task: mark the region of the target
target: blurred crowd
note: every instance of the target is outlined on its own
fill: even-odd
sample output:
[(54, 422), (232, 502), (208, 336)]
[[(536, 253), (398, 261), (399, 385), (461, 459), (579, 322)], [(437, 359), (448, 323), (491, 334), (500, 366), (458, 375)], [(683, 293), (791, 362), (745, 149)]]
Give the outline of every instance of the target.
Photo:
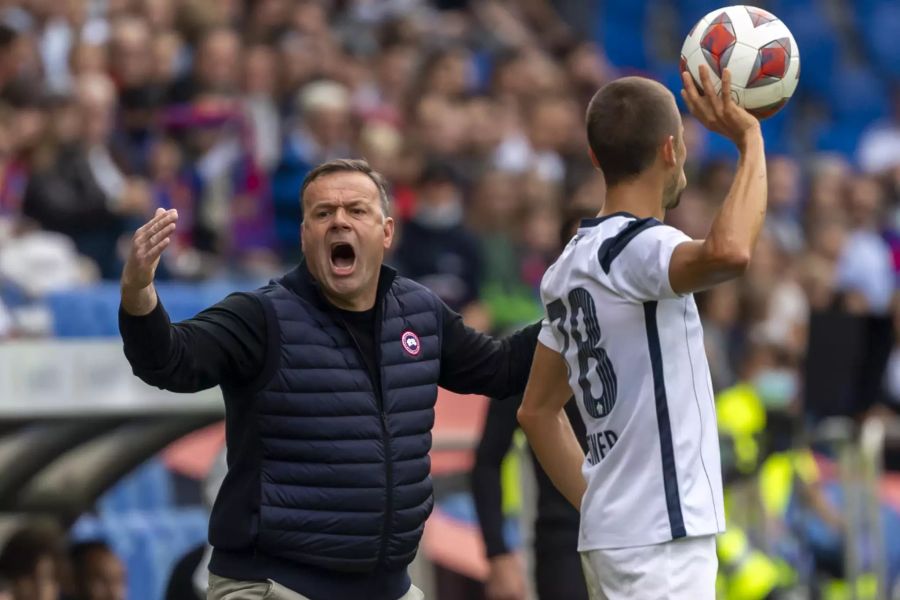
[(8, 537), (0, 553), (0, 600), (124, 600), (126, 596), (127, 581), (125, 566), (104, 541), (95, 540), (76, 543), (67, 547), (63, 535), (53, 525), (36, 524), (20, 527)]
[[(50, 292), (102, 279), (116, 279), (130, 234), (159, 207), (179, 209), (178, 232), (160, 267), (160, 278), (195, 281), (237, 273), (263, 279), (299, 259), (299, 188), (304, 175), (322, 160), (364, 156), (390, 183), (399, 235), (389, 262), (435, 290), (474, 327), (499, 332), (542, 315), (537, 293), (540, 278), (559, 250), (561, 229), (571, 215), (595, 213), (602, 205), (605, 185), (588, 160), (582, 113), (593, 92), (612, 77), (631, 72), (627, 65), (611, 65), (590, 35), (590, 3), (543, 0), (252, 0), (0, 0), (0, 337), (40, 333), (15, 308)], [(770, 155), (768, 225), (746, 278), (700, 296), (715, 387), (724, 390), (746, 376), (746, 358), (761, 347), (776, 351), (799, 373), (814, 313), (835, 311), (891, 318), (900, 253), (900, 93), (891, 120), (871, 125), (856, 155)], [(669, 220), (693, 237), (703, 237), (730, 183), (734, 160), (709, 150), (709, 135), (687, 118), (689, 186)], [(886, 389), (900, 398), (900, 358), (886, 376)]]

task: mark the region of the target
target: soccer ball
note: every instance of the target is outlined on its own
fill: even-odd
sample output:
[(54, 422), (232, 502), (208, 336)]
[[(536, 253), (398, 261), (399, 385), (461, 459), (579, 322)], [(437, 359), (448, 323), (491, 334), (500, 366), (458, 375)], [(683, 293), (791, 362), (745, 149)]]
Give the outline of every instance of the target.
[(791, 33), (785, 24), (774, 15), (762, 9), (752, 6), (736, 5), (712, 11), (702, 18), (692, 29), (685, 40), (681, 52), (680, 67), (682, 72), (688, 70), (700, 87), (699, 66), (706, 63), (717, 92), (721, 89), (721, 74), (727, 66), (732, 77), (731, 94), (735, 102), (760, 119), (768, 118), (782, 108), (795, 91), (799, 80), (800, 68), (799, 50)]

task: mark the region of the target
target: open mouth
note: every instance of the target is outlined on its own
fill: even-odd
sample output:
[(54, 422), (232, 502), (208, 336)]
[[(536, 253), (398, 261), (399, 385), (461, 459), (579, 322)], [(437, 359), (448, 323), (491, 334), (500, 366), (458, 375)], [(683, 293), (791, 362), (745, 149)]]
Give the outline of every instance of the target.
[(352, 271), (356, 257), (355, 250), (349, 243), (338, 243), (332, 244), (331, 251), (331, 263), (334, 270), (339, 274), (348, 274)]

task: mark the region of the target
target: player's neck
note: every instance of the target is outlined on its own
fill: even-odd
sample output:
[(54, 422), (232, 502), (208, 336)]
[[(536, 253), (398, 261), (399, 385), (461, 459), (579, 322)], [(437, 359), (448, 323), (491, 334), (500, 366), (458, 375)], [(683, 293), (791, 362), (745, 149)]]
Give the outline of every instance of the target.
[(662, 221), (666, 215), (662, 205), (663, 186), (649, 178), (638, 178), (617, 185), (607, 190), (604, 206), (600, 214), (601, 216), (621, 212), (627, 212), (639, 218), (655, 218)]

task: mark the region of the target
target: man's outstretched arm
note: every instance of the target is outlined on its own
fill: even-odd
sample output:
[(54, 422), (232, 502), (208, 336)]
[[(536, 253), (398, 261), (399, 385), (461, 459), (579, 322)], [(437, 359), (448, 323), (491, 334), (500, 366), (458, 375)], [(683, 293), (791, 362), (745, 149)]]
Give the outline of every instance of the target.
[(131, 250), (122, 275), (119, 325), (125, 352), (135, 374), (148, 384), (178, 392), (194, 392), (226, 382), (238, 385), (250, 383), (261, 373), (265, 363), (267, 332), (265, 313), (258, 299), (246, 294), (235, 294), (192, 318), (173, 325), (158, 298), (153, 282), (160, 257), (175, 230), (178, 213), (159, 209), (154, 217), (134, 233)]

